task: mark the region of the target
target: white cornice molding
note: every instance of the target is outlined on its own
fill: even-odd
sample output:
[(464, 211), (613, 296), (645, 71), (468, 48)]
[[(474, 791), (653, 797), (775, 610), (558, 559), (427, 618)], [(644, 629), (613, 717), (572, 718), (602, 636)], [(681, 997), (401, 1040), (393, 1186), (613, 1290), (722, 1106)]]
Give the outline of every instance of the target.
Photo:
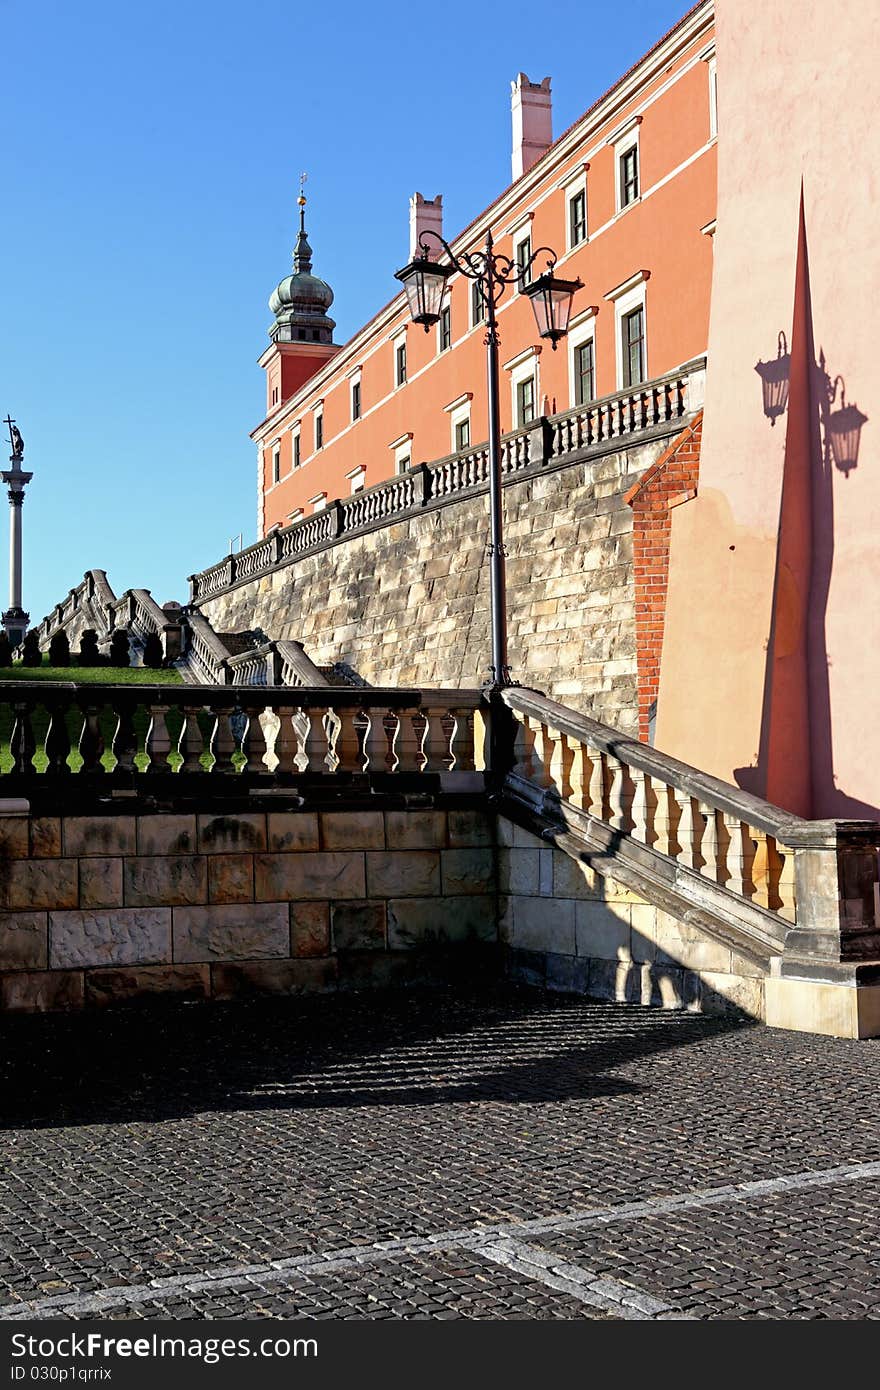
[(714, 237), (716, 229), (717, 221), (714, 217), (712, 220), (700, 228), (701, 233), (707, 236)]
[(711, 43), (698, 54), (698, 57), (701, 61), (708, 62), (714, 58), (716, 53), (715, 40), (713, 39)]
[(445, 413), (449, 413), (460, 408), (470, 402), (473, 398), (473, 392), (464, 392), (448, 404), (441, 407)]
[(649, 279), (651, 274), (650, 270), (639, 270), (603, 296), (607, 302), (613, 302), (617, 300), (640, 284), (645, 282)]
[(509, 225), (501, 235), (508, 236), (514, 236), (519, 232), (525, 229), (534, 220), (534, 207), (522, 213), (511, 225)]
[(537, 359), (540, 355), (543, 348), (539, 345), (531, 345), (511, 359), (503, 364), (503, 370), (508, 371), (512, 371), (524, 364), (532, 359)]
[(584, 179), (590, 168), (590, 162), (586, 160), (576, 165), (554, 186), (558, 189), (566, 189), (572, 185), (579, 182)]
[(593, 318), (598, 314), (600, 306), (593, 305), (587, 307), (570, 320), (569, 325), (569, 331), (576, 329), (582, 324)]
[(389, 449), (397, 449), (413, 439), (413, 431), (408, 431), (403, 434), (391, 442), (388, 446)]
[(643, 118), (641, 114), (635, 114), (615, 129), (606, 139), (604, 143), (607, 145), (615, 145), (629, 135), (639, 127), (642, 122)]

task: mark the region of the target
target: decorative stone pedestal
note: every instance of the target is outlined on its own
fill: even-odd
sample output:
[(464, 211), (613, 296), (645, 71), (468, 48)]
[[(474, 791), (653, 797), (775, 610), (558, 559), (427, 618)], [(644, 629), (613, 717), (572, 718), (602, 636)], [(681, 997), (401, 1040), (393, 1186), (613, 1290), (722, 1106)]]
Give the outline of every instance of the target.
[(9, 639), (11, 646), (15, 647), (22, 642), (29, 626), (29, 613), (18, 607), (8, 609), (2, 616), (3, 627)]

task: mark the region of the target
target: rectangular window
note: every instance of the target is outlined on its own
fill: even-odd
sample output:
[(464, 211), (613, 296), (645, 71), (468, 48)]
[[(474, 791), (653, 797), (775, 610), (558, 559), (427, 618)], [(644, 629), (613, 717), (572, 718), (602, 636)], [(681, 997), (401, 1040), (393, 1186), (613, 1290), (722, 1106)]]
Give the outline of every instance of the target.
[(595, 376), (594, 341), (590, 339), (574, 348), (575, 404), (582, 405), (595, 399)]
[(623, 387), (629, 387), (638, 384), (644, 380), (644, 309), (640, 306), (622, 317), (622, 343)]
[(527, 235), (516, 244), (515, 258), (518, 269), (518, 285), (521, 290), (532, 282), (532, 273), (530, 263), (532, 251), (531, 235)]
[(638, 145), (633, 145), (621, 154), (619, 163), (620, 177), (620, 208), (625, 208), (638, 199), (639, 193)]
[(481, 282), (478, 280), (474, 280), (471, 286), (471, 322), (473, 327), (484, 321), (486, 317), (486, 305)]
[(361, 384), (359, 379), (352, 383), (351, 392), (351, 413), (352, 421), (357, 421), (361, 416)]
[(573, 195), (569, 201), (569, 224), (570, 244), (572, 248), (586, 240), (587, 232), (586, 207), (586, 189), (581, 189)]
[(272, 404), (275, 405), (278, 403), (279, 397), (279, 389), (277, 386), (273, 388), (272, 395)]
[(469, 417), (456, 422), (455, 427), (454, 434), (455, 452), (466, 450), (470, 447), (470, 422)]
[(397, 344), (395, 352), (395, 378), (397, 387), (405, 384), (407, 377), (406, 341)]
[(451, 345), (451, 311), (450, 306), (446, 305), (441, 312), (439, 327), (439, 349), (441, 352), (447, 350)]
[(396, 459), (396, 470), (397, 474), (402, 474), (407, 472), (411, 465), (411, 456), (408, 454), (404, 454)]
[(319, 450), (323, 448), (324, 438), (323, 417), (323, 413), (320, 412), (315, 415), (314, 425), (315, 435), (315, 449)]
[(718, 133), (717, 118), (717, 75), (716, 62), (714, 58), (708, 64), (709, 96), (709, 128), (710, 138), (716, 137)]
[(516, 384), (517, 417), (516, 423), (517, 427), (527, 425), (535, 419), (535, 378), (532, 374)]
[(276, 446), (273, 450), (272, 463), (273, 483), (276, 484), (280, 481), (281, 455), (280, 446)]
[(346, 475), (350, 483), (350, 494), (353, 495), (365, 488), (365, 483), (366, 467), (360, 466), (347, 475)]
[(294, 470), (299, 468), (301, 463), (301, 442), (299, 429), (292, 435), (292, 467)]

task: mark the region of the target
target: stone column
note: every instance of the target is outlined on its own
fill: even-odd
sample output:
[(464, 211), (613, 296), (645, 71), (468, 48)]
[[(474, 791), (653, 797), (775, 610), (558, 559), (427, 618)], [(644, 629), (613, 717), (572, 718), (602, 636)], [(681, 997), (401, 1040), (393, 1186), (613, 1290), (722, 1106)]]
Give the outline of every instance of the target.
[(7, 486), (10, 509), (9, 586), (10, 590), (10, 607), (2, 616), (3, 625), (12, 646), (16, 646), (23, 640), (29, 624), (29, 614), (22, 609), (22, 510), (26, 485), (34, 475), (21, 469), (21, 454), (13, 454), (10, 458), (11, 468), (0, 475)]

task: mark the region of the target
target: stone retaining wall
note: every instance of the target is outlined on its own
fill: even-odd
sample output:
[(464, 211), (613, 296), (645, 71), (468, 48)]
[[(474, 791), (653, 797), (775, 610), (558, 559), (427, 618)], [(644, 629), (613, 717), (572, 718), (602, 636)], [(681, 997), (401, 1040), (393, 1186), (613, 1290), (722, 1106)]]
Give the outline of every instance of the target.
[(766, 966), (653, 905), (637, 893), (502, 817), (498, 817), (498, 853), (500, 936), (505, 947), (508, 973), (514, 978), (555, 990), (622, 1002), (706, 1012), (741, 1011), (757, 1019), (764, 1019)]
[(0, 1010), (43, 1010), (122, 1002), (146, 995), (225, 999), (254, 992), (301, 993), (431, 977), (455, 956), (471, 961), (496, 943), (495, 855), (490, 817), (480, 809), (278, 811), (269, 812), (120, 814), (52, 817), (23, 815), (0, 817)]
[[(488, 498), (480, 495), (449, 500), (416, 516), (337, 543), (200, 603), (200, 610), (218, 632), (260, 628), (275, 638), (302, 640), (311, 659), (322, 667), (343, 660), (372, 685), (432, 686), (479, 686), (489, 672)], [(530, 476), (504, 486), (511, 665), (516, 678), (629, 733), (637, 731), (637, 683), (632, 514), (623, 496), (668, 445), (667, 436)]]

